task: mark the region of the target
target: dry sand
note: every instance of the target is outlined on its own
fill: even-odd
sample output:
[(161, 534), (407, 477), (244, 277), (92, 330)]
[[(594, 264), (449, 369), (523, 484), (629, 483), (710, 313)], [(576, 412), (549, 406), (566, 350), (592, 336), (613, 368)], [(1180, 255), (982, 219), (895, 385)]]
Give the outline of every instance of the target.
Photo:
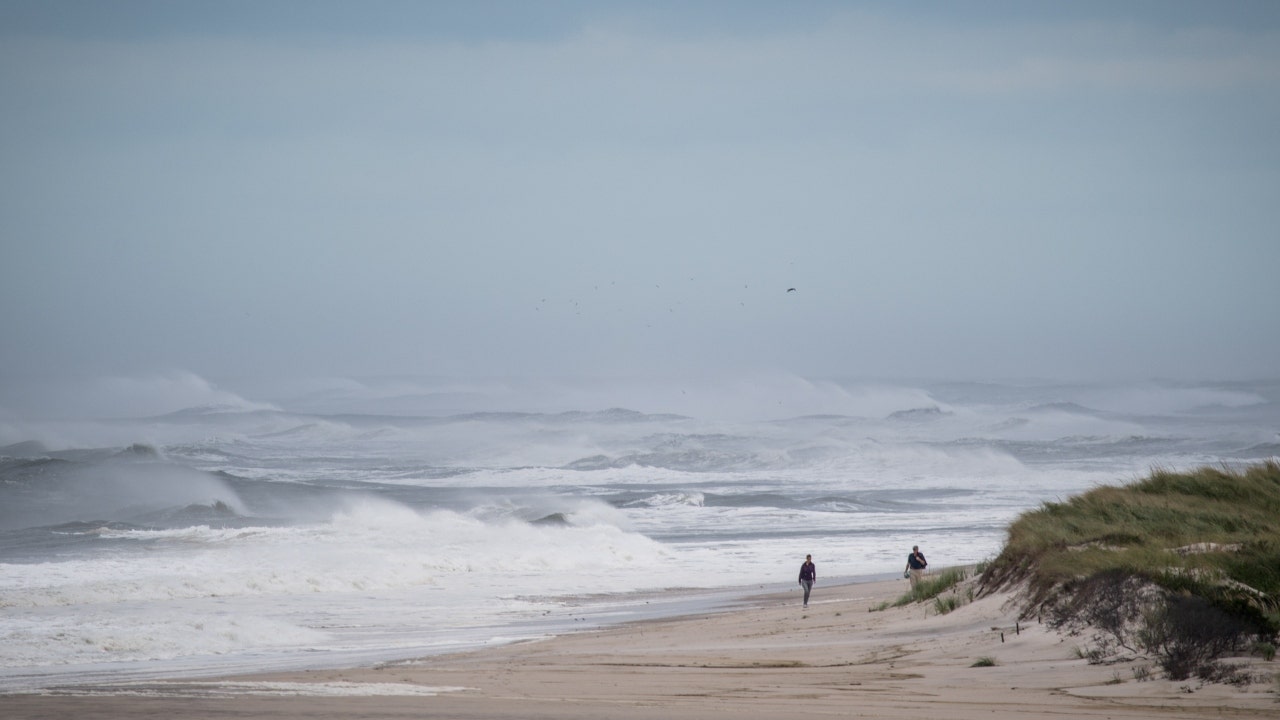
[[(1053, 718), (1167, 719), (1280, 718), (1280, 702), (1273, 677), (1280, 665), (1253, 660), (1254, 672), (1268, 679), (1243, 687), (1162, 680), (1136, 681), (1132, 667), (1149, 664), (1091, 665), (1076, 656), (1081, 638), (1061, 637), (1034, 621), (1019, 623), (1008, 595), (987, 597), (943, 616), (922, 604), (873, 612), (868, 609), (899, 597), (907, 588), (904, 580), (815, 588), (812, 606), (801, 608), (798, 593), (758, 597), (750, 608), (709, 615), (647, 622), (533, 642), (365, 668), (273, 674), (211, 680), (68, 688), (53, 694), (0, 696), (0, 718), (401, 718), (654, 719), (820, 717), (943, 720)], [(981, 657), (996, 661), (993, 667), (972, 667)]]

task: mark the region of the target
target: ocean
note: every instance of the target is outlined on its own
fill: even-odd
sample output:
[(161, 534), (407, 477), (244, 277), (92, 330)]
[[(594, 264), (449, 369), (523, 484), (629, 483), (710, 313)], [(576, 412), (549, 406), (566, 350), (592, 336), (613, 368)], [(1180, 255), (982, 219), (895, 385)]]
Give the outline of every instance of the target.
[(646, 617), (728, 606), (751, 593), (794, 589), (803, 556), (813, 554), (818, 570), (817, 603), (824, 584), (899, 574), (912, 545), (919, 545), (934, 568), (979, 562), (999, 552), (1008, 524), (1020, 513), (1095, 487), (1137, 480), (1155, 468), (1234, 467), (1280, 456), (1280, 383), (878, 383), (788, 378), (784, 381), (633, 384), (614, 394), (607, 383), (516, 388), (499, 383), (460, 386), (416, 380), (240, 394), (235, 402), (135, 417), (0, 417), (0, 691), (27, 691), (67, 684), (385, 662), (563, 633)]

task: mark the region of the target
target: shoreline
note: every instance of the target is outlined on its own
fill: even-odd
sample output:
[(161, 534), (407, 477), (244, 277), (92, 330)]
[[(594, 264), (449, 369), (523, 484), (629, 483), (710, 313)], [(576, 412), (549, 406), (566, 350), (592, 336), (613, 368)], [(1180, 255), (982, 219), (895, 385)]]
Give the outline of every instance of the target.
[[(12, 667), (0, 669), (0, 696), (38, 694), (43, 691), (82, 685), (113, 685), (175, 680), (202, 681), (224, 677), (270, 675), (375, 666), (415, 659), (496, 649), (511, 644), (549, 640), (563, 635), (600, 631), (631, 623), (712, 614), (752, 607), (757, 598), (788, 595), (786, 582), (712, 588), (677, 588), (559, 597), (560, 610), (511, 624), (477, 628), (467, 636), (451, 637), (446, 630), (436, 642), (411, 647), (370, 649), (340, 649), (331, 653), (294, 653), (262, 659), (179, 657), (160, 669), (154, 660), (110, 662), (86, 665)], [(832, 578), (836, 584), (858, 584), (892, 577), (889, 572)]]
[[(773, 592), (748, 597), (736, 607), (690, 615), (644, 619), (542, 639), (346, 669), (273, 672), (213, 678), (70, 686), (38, 694), (0, 695), (6, 718), (74, 716), (83, 720), (132, 716), (323, 718), (369, 717), (516, 718), (775, 718), (796, 712), (819, 717), (939, 718), (966, 720), (1038, 717), (1187, 718), (1274, 718), (1280, 710), (1274, 679), (1242, 687), (1161, 680), (1137, 681), (1133, 668), (1150, 662), (1090, 666), (1077, 652), (1086, 639), (1060, 636), (1043, 625), (1019, 620), (1009, 592), (988, 596), (939, 616), (930, 602), (869, 612), (906, 591), (901, 579), (816, 586), (809, 608), (801, 607), (796, 592)], [(1274, 676), (1277, 664), (1249, 660), (1258, 673)], [(994, 666), (974, 667), (988, 658)]]
[[(153, 660), (0, 668), (0, 696), (23, 695), (82, 685), (113, 685), (175, 680), (204, 681), (224, 677), (307, 672), (374, 666), (440, 655), (468, 653), (527, 642), (542, 641), (563, 635), (604, 630), (629, 623), (718, 613), (751, 607), (757, 598), (789, 594), (785, 582), (706, 588), (677, 588), (556, 597), (561, 609), (508, 625), (480, 627), (455, 638), (445, 631), (431, 643), (396, 648), (340, 649), (330, 652), (295, 652), (266, 658), (242, 659), (235, 657), (178, 657), (162, 668)], [(831, 578), (834, 584), (857, 584), (893, 577), (892, 573), (871, 573)]]

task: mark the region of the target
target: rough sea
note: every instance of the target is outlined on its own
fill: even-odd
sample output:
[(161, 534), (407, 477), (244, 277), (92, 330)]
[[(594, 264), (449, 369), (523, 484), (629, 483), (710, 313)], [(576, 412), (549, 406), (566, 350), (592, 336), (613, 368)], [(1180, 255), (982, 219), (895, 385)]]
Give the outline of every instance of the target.
[(1241, 465), (1280, 456), (1280, 382), (1200, 384), (878, 383), (789, 380), (632, 385), (615, 394), (606, 386), (449, 386), (407, 381), (303, 391), (245, 393), (234, 403), (112, 419), (0, 417), (0, 691), (29, 690), (69, 683), (375, 663), (537, 637), (658, 615), (724, 606), (753, 592), (795, 589), (799, 564), (811, 553), (818, 567), (817, 603), (825, 583), (898, 574), (912, 545), (919, 545), (935, 568), (979, 562), (998, 553), (1008, 524), (1020, 513), (1100, 485), (1130, 482), (1156, 469)]

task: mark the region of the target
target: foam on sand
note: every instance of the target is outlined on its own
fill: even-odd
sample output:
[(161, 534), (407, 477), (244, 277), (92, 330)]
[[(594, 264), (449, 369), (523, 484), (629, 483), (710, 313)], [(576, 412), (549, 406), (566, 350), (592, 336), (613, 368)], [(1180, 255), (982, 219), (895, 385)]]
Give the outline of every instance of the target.
[(384, 683), (337, 681), (331, 682), (279, 682), (257, 681), (238, 682), (222, 681), (159, 681), (153, 682), (67, 687), (35, 691), (26, 694), (66, 696), (119, 696), (169, 698), (197, 698), (257, 696), (304, 697), (342, 697), (413, 696), (424, 697), (467, 690), (463, 687), (425, 686), (407, 683)]

